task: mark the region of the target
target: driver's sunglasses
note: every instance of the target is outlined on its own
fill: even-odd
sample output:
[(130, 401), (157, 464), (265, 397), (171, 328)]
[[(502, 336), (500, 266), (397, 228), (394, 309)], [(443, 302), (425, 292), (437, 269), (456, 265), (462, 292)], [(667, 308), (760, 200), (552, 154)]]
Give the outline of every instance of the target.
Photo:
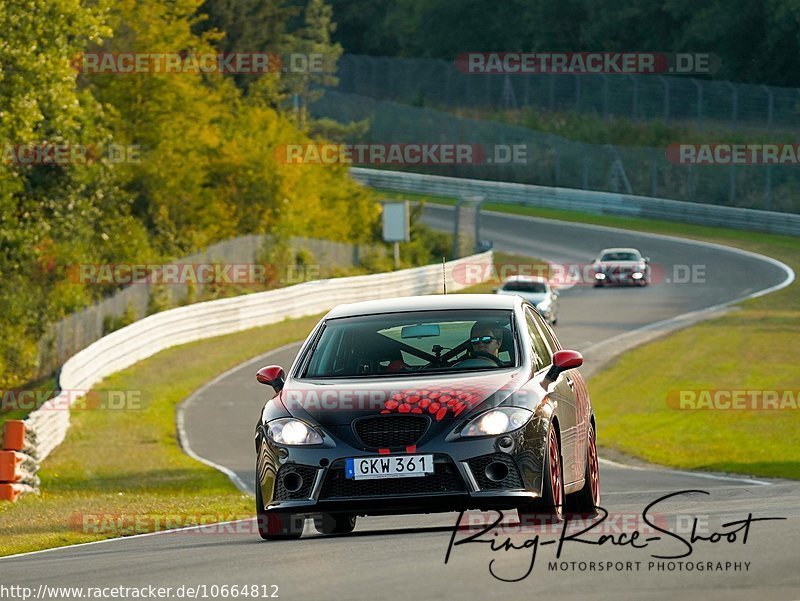
[(492, 340), (498, 340), (492, 336), (485, 335), (487, 336), (474, 337), (470, 338), (470, 342), (473, 344), (481, 343), (485, 344), (489, 344)]

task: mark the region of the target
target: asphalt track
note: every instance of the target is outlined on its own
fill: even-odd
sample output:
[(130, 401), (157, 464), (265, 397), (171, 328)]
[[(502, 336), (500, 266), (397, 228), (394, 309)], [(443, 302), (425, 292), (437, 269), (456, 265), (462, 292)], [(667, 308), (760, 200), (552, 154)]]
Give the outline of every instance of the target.
[[(173, 586), (207, 584), (277, 584), (279, 599), (529, 599), (547, 595), (551, 598), (678, 599), (800, 599), (800, 502), (798, 483), (628, 467), (604, 461), (601, 465), (603, 505), (612, 515), (596, 531), (615, 536), (601, 545), (567, 541), (556, 562), (558, 530), (548, 528), (479, 533), (479, 526), (455, 534), (454, 543), (475, 535), (496, 544), (465, 543), (454, 546), (444, 564), (457, 514), (361, 518), (354, 534), (340, 537), (319, 537), (308, 522), (303, 539), (289, 542), (261, 542), (250, 520), (210, 529), (157, 534), (54, 550), (0, 560), (0, 583), (37, 587), (43, 582), (63, 586)], [(617, 341), (644, 337), (656, 322), (668, 328), (676, 316), (705, 310), (785, 283), (788, 273), (774, 262), (720, 248), (630, 232), (496, 214), (484, 215), (483, 237), (494, 240), (495, 249), (538, 256), (557, 262), (585, 263), (604, 246), (634, 246), (650, 257), (659, 275), (650, 287), (638, 289), (596, 289), (578, 284), (563, 292), (558, 334), (563, 345), (585, 352), (588, 373), (600, 368)], [(298, 345), (290, 345), (253, 360), (214, 380), (184, 403), (180, 424), (192, 453), (229, 471), (245, 488), (254, 481), (252, 431), (268, 390), (254, 382), (254, 371), (264, 363), (277, 363), (289, 367)], [(647, 513), (655, 525), (674, 527), (687, 539), (694, 518), (698, 518), (698, 534), (727, 533), (740, 527), (726, 523), (753, 518), (787, 518), (750, 523), (746, 544), (742, 528), (734, 541), (695, 541), (691, 555), (673, 560), (652, 557), (684, 555), (689, 546), (652, 528), (641, 519), (646, 506), (663, 496), (685, 490), (702, 491), (678, 495), (656, 505)], [(449, 209), (427, 208), (425, 220), (435, 226), (450, 229)], [(688, 283), (670, 283), (693, 265), (702, 267), (704, 277)], [(642, 531), (636, 546), (619, 544), (621, 531)], [(537, 533), (540, 542), (531, 574), (521, 579), (529, 569)], [(519, 549), (500, 546), (508, 535)], [(588, 532), (581, 539), (599, 542), (598, 537)], [(516, 516), (511, 511), (505, 521), (513, 526)]]

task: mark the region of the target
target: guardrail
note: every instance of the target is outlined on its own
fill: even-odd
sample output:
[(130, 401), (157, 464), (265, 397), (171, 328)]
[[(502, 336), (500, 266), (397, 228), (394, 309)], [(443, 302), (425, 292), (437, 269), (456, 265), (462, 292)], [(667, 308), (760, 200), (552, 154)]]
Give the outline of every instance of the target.
[(478, 195), (484, 196), (490, 201), (519, 205), (568, 210), (594, 214), (611, 215), (675, 221), (710, 226), (749, 230), (796, 236), (800, 235), (800, 215), (742, 208), (703, 204), (665, 199), (596, 191), (439, 176), (415, 173), (353, 167), (350, 171), (353, 177), (363, 184), (378, 189), (457, 198)]
[[(321, 313), (341, 303), (400, 296), (434, 293), (443, 289), (443, 265), (435, 264), (395, 272), (312, 281), (284, 288), (184, 306), (154, 314), (107, 335), (66, 360), (59, 374), (59, 388), (64, 391), (89, 390), (104, 378), (130, 366), (169, 347), (278, 322), (286, 318), (296, 318)], [(13, 454), (5, 456), (5, 470), (0, 470), (0, 500), (15, 500), (20, 494), (36, 490), (39, 483), (35, 475), (39, 465), (65, 438), (69, 427), (70, 403), (78, 399), (63, 391), (31, 413), (25, 420), (5, 423), (3, 448)], [(453, 271), (461, 264), (491, 264), (493, 255), (490, 251), (446, 263), (447, 289), (452, 291), (466, 287), (452, 278)], [(480, 272), (487, 276), (491, 270), (486, 268)]]

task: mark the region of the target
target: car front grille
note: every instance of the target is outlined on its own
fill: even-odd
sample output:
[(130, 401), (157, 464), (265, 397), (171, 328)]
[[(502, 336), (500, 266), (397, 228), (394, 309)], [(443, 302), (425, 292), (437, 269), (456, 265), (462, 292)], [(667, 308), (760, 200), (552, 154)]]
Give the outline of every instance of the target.
[[(512, 457), (504, 453), (496, 453), (475, 458), (468, 461), (469, 467), (480, 490), (516, 489), (523, 488), (523, 484), (521, 476), (517, 466)], [(502, 480), (492, 480), (486, 474), (486, 467), (493, 462), (499, 462), (506, 466), (508, 473)]]
[(366, 480), (357, 480), (345, 478), (345, 460), (337, 460), (331, 466), (322, 488), (320, 499), (403, 496), (465, 492), (465, 487), (456, 467), (447, 456), (434, 455), (434, 473), (423, 476), (414, 477), (389, 478)]
[(354, 424), (354, 428), (358, 437), (365, 446), (371, 448), (394, 448), (410, 446), (416, 444), (425, 432), (430, 422), (428, 417), (422, 416), (400, 415), (370, 417), (357, 420)]
[[(274, 497), (276, 501), (307, 499), (311, 496), (311, 491), (318, 469), (311, 466), (292, 464), (285, 464), (278, 471), (276, 478)], [(302, 480), (301, 486), (296, 490), (291, 490), (285, 485), (287, 476), (290, 476), (290, 482), (292, 476), (299, 476)]]

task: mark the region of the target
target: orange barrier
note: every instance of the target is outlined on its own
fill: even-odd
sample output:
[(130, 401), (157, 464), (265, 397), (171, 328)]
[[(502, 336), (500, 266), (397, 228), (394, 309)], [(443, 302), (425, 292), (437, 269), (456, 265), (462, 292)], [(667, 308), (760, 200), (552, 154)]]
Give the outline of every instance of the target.
[(9, 450), (22, 451), (25, 447), (25, 423), (20, 420), (9, 420), (4, 424), (3, 441), (3, 449)]
[(16, 483), (22, 481), (26, 475), (22, 469), (22, 464), (26, 461), (26, 456), (16, 451), (10, 450), (0, 451), (0, 482)]
[(20, 494), (34, 492), (33, 488), (24, 484), (10, 483), (0, 483), (0, 501), (7, 501), (14, 502)]

